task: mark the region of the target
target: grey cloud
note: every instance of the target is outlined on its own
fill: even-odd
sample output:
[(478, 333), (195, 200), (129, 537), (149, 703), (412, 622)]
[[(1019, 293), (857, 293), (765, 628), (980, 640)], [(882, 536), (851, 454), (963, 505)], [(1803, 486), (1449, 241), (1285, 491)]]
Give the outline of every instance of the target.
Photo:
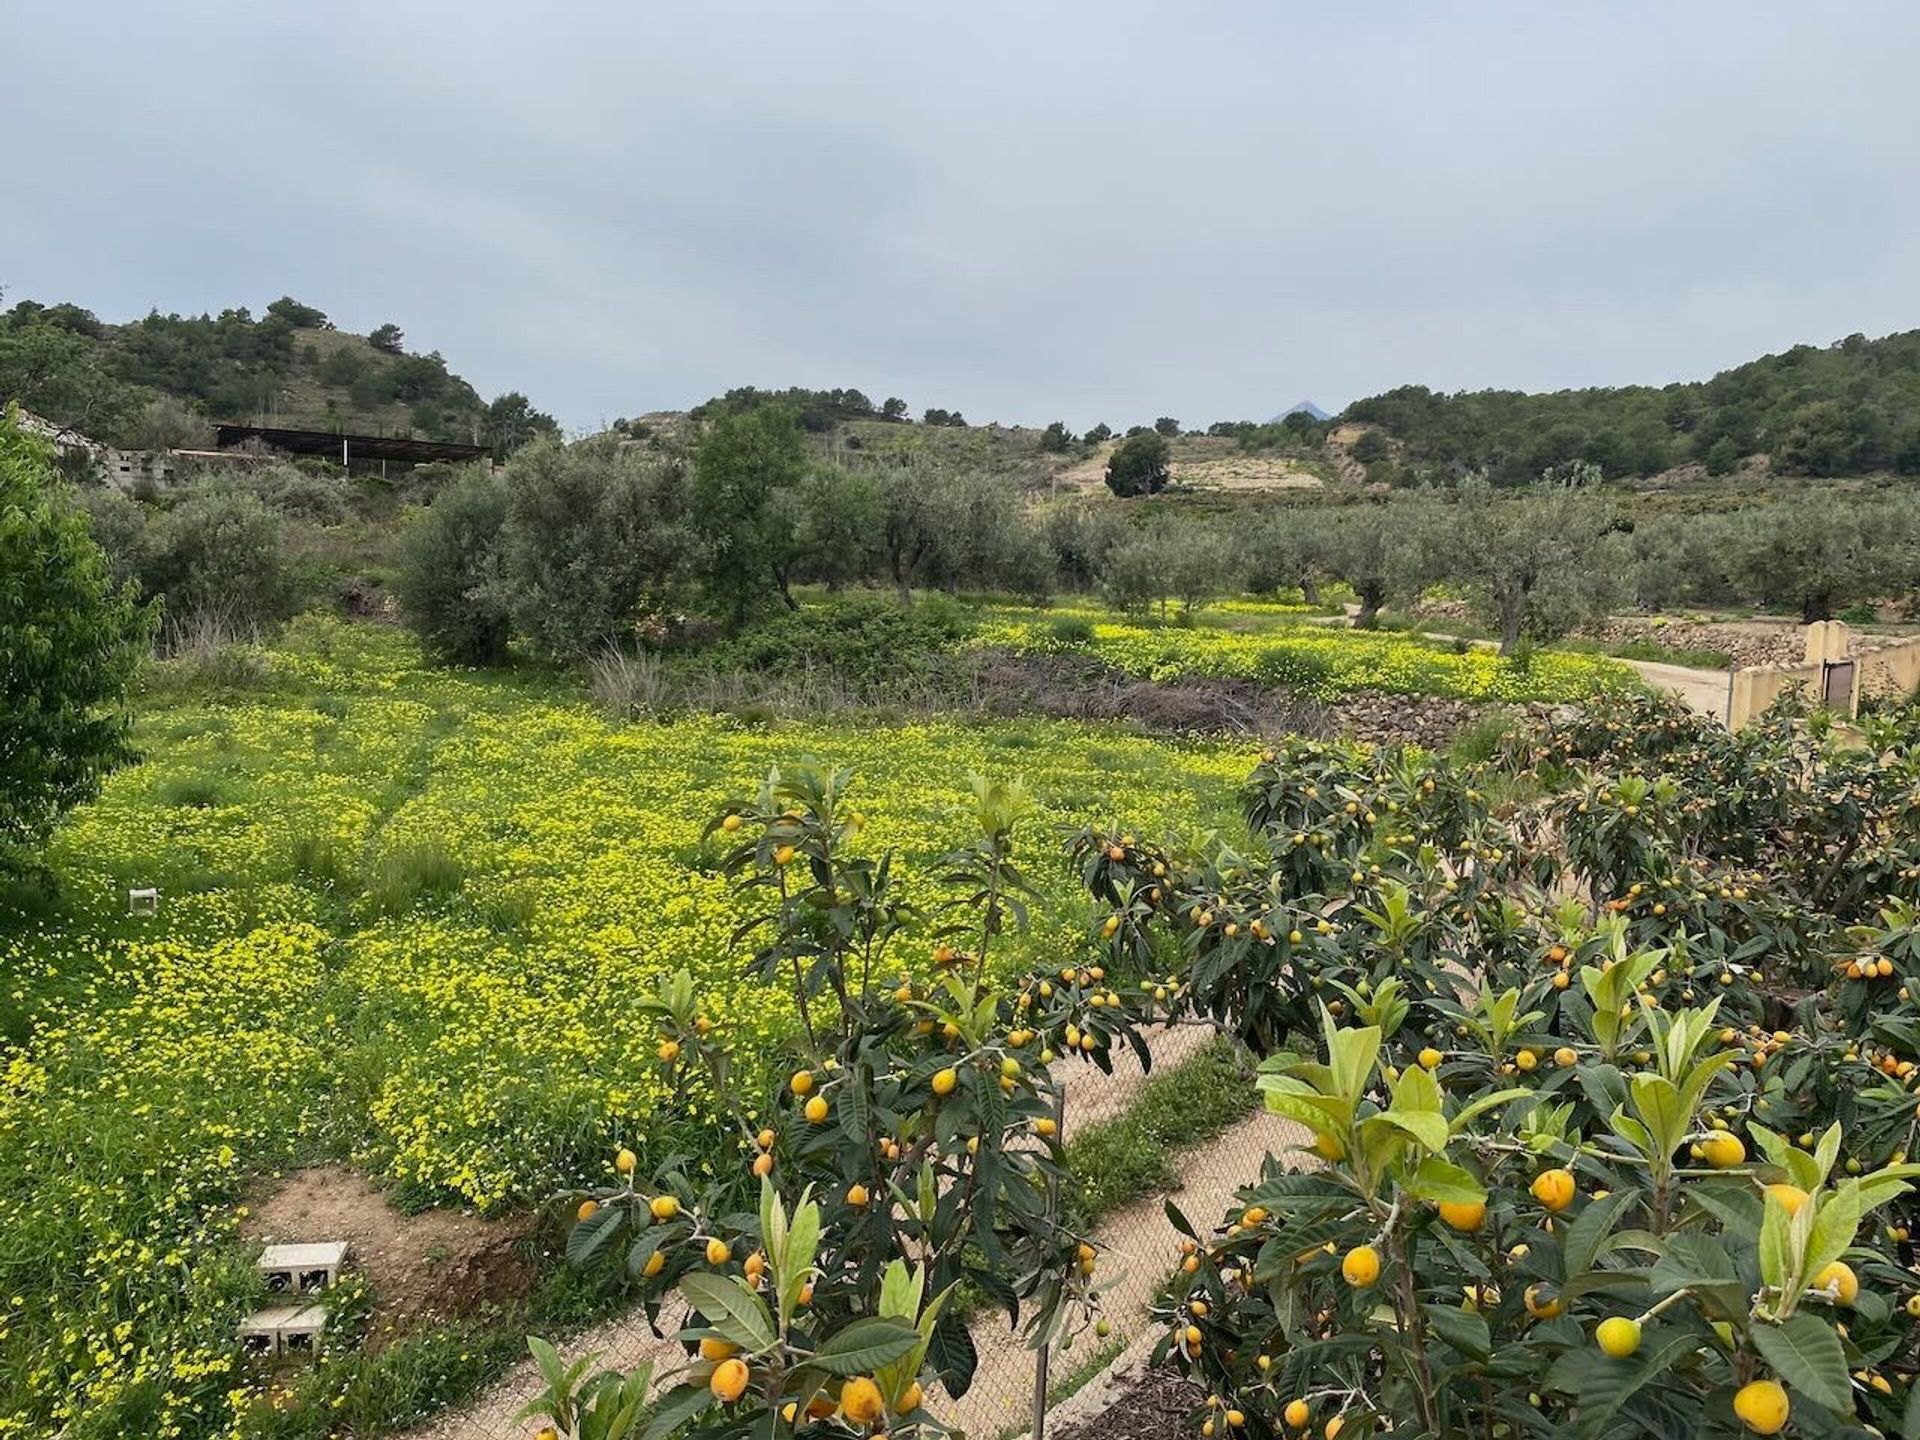
[(1545, 387), (1694, 376), (1794, 342), (1920, 326), (1920, 174), (1905, 73), (1920, 37), (1920, 9), (1890, 0), (1816, 8), (1780, 0), (1549, 6), (1506, 0), (1471, 5), (974, 1), (941, 7), (750, 0), (714, 5), (347, 3), (304, 6), (200, 3), (39, 6), (8, 18), (18, 65), (0, 99), (0, 126), (17, 158), (0, 231), (0, 280), (12, 295), (76, 299), (110, 316), (262, 303), (287, 290), (361, 329), (392, 318), (489, 392), (520, 387), (572, 425), (698, 400), (733, 383), (848, 385), (1015, 422), (1259, 417), (1305, 394), (1331, 405), (1398, 383)]

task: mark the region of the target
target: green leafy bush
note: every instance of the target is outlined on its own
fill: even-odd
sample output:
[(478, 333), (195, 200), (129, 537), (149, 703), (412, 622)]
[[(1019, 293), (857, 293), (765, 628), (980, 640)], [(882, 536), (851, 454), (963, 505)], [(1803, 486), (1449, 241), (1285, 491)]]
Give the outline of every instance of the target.
[(504, 656), (511, 634), (508, 607), (499, 574), (499, 544), (509, 504), (505, 482), (489, 471), (473, 470), (440, 492), (429, 509), (417, 517), (407, 530), (396, 588), (404, 620), (434, 655), (458, 663), (487, 664)]
[(868, 694), (903, 683), (929, 680), (943, 668), (947, 654), (972, 631), (971, 621), (962, 607), (921, 603), (909, 609), (875, 597), (837, 601), (772, 616), (737, 637), (717, 645), (707, 656), (711, 664), (782, 677), (814, 672)]
[(688, 483), (684, 461), (672, 454), (634, 451), (605, 438), (564, 447), (556, 441), (536, 441), (517, 453), (506, 469), (507, 508), (500, 535), (498, 585), (516, 629), (541, 655), (576, 661), (609, 644), (627, 641), (642, 620), (669, 612), (684, 583), (691, 536), (687, 506)]
[(1048, 625), (1053, 643), (1062, 648), (1080, 648), (1091, 644), (1095, 633), (1093, 623), (1084, 616), (1062, 615), (1053, 618)]
[(283, 620), (301, 607), (306, 588), (286, 548), (283, 521), (259, 498), (251, 493), (211, 488), (194, 493), (159, 516), (152, 525), (143, 578), (149, 593), (162, 598), (170, 627), (202, 614), (216, 615), (235, 627), (257, 626)]
[(1155, 431), (1145, 431), (1130, 436), (1118, 446), (1109, 461), (1105, 476), (1108, 487), (1115, 495), (1125, 498), (1158, 493), (1170, 480), (1170, 450), (1166, 437)]
[(137, 605), (130, 585), (115, 585), (106, 558), (89, 537), (87, 520), (58, 497), (50, 447), (20, 431), (11, 412), (0, 413), (0, 871), (18, 867), (66, 811), (97, 794), (103, 775), (131, 758), (123, 700), (151, 633), (151, 615)]

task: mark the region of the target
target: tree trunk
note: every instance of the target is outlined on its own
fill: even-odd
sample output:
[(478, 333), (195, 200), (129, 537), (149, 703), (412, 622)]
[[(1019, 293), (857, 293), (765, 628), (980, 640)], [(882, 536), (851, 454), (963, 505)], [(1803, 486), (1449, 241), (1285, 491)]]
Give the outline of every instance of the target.
[(1801, 600), (1802, 623), (1811, 624), (1832, 618), (1832, 592), (1829, 588), (1805, 594)]
[(1299, 582), (1305, 604), (1316, 607), (1321, 604), (1321, 595), (1317, 576), (1311, 570), (1302, 574)]
[(1521, 638), (1521, 608), (1516, 604), (1502, 602), (1500, 609), (1500, 656), (1505, 657), (1510, 654)]
[(895, 585), (898, 599), (903, 607), (910, 608), (912, 603), (911, 587), (913, 566), (903, 548), (897, 548), (889, 544), (887, 551), (888, 568)]
[(1356, 587), (1361, 609), (1354, 622), (1356, 628), (1365, 629), (1373, 628), (1385, 596), (1384, 586), (1376, 582), (1368, 582)]

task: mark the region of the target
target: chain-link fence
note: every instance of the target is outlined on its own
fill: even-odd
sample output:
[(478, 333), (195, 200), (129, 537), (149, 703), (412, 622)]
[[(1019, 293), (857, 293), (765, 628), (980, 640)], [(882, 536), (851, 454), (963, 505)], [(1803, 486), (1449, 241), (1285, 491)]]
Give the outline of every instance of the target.
[[(1072, 1349), (1041, 1355), (1009, 1324), (1004, 1311), (983, 1309), (971, 1324), (979, 1362), (972, 1387), (958, 1401), (939, 1394), (931, 1402), (942, 1418), (976, 1440), (1024, 1435), (1033, 1428), (1037, 1398), (1058, 1400), (1144, 1332), (1154, 1296), (1178, 1262), (1178, 1238), (1163, 1209), (1169, 1192), (1158, 1190), (1121, 1203), (1092, 1227), (1102, 1251), (1099, 1274), (1102, 1310), (1112, 1332), (1103, 1342), (1083, 1334)], [(1263, 1156), (1302, 1143), (1306, 1132), (1257, 1108), (1175, 1155), (1176, 1183), (1172, 1198), (1203, 1232), (1222, 1216), (1238, 1187), (1256, 1179)], [(1153, 1075), (1149, 1078), (1132, 1052), (1116, 1056), (1111, 1076), (1089, 1066), (1074, 1066), (1064, 1083), (1063, 1132), (1069, 1143), (1095, 1126), (1118, 1121), (1141, 1103), (1149, 1080), (1208, 1058), (1202, 1054), (1216, 1032), (1200, 1023), (1152, 1033)], [(473, 1404), (410, 1432), (410, 1440), (528, 1440), (539, 1423), (517, 1420), (517, 1413), (543, 1386), (532, 1364), (523, 1364)], [(599, 1365), (628, 1370), (648, 1360), (670, 1369), (685, 1358), (678, 1343), (656, 1337), (638, 1312), (593, 1326), (561, 1349), (567, 1359), (597, 1351)], [(1250, 1078), (1228, 1079), (1222, 1083), (1250, 1086)]]

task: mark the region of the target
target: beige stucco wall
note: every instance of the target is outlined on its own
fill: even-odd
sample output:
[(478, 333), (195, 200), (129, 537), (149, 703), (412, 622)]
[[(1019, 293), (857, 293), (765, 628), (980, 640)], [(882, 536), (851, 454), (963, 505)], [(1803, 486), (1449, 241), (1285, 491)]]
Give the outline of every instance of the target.
[(1912, 694), (1920, 684), (1920, 638), (1897, 642), (1859, 657), (1857, 696), (1869, 696), (1877, 698), (1905, 697)]
[(1812, 695), (1820, 686), (1822, 666), (1816, 665), (1747, 667), (1734, 672), (1731, 689), (1728, 722), (1730, 729), (1737, 731), (1769, 708), (1780, 695), (1797, 684)]
[(1827, 621), (1807, 626), (1805, 645), (1806, 662), (1796, 666), (1757, 666), (1736, 670), (1732, 681), (1728, 721), (1730, 729), (1738, 730), (1769, 707), (1783, 692), (1795, 685), (1803, 686), (1810, 698), (1817, 699), (1822, 685), (1824, 663), (1850, 658), (1856, 662), (1854, 686), (1844, 711), (1849, 719), (1857, 715), (1862, 697), (1907, 696), (1920, 687), (1920, 638), (1900, 640), (1865, 653), (1855, 653), (1854, 633), (1840, 621)]

